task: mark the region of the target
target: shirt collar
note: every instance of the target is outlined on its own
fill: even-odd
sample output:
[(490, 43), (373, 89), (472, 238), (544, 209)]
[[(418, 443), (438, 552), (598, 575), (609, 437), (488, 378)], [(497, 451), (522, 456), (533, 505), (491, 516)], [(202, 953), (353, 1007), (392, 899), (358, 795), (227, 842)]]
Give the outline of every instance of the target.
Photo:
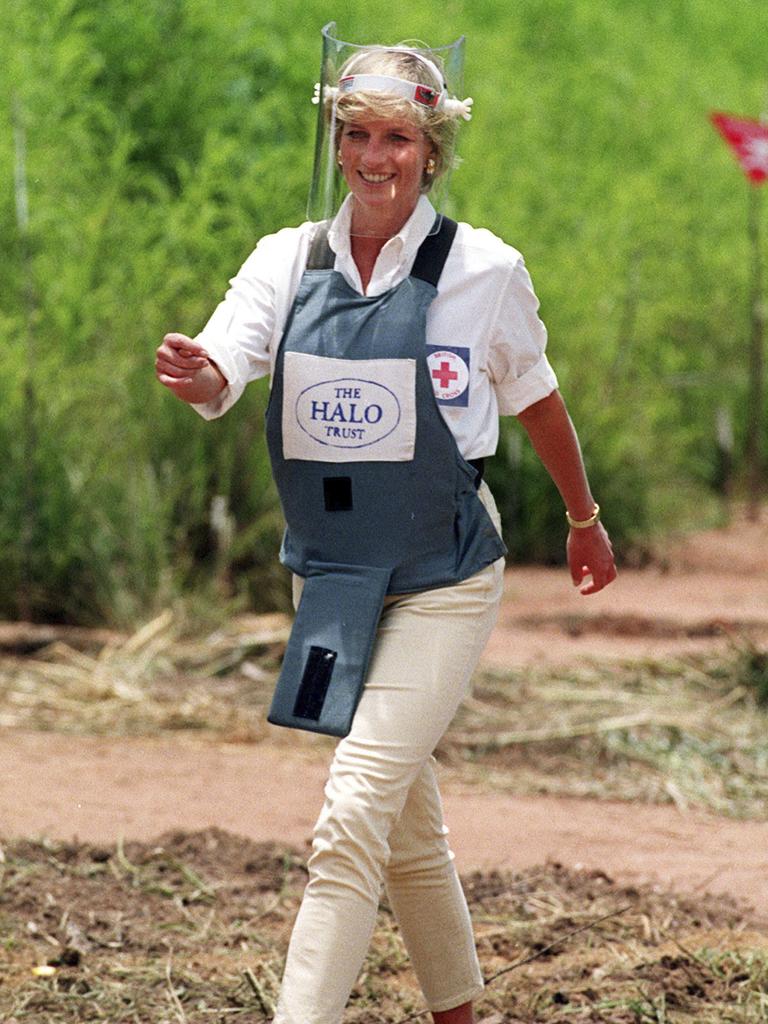
[[(401, 263), (414, 258), (419, 247), (432, 229), (436, 216), (435, 210), (427, 196), (421, 194), (412, 214), (397, 234), (387, 241), (384, 248), (399, 250)], [(348, 194), (329, 229), (328, 240), (331, 249), (338, 255), (343, 257), (351, 255), (350, 231), (352, 210), (352, 196)]]

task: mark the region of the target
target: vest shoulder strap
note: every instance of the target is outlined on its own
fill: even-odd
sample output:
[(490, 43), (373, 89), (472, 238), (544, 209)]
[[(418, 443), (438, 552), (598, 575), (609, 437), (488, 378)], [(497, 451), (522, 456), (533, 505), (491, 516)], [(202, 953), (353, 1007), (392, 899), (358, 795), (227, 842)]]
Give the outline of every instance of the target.
[(317, 224), (310, 247), (306, 266), (306, 270), (322, 270), (333, 269), (335, 261), (335, 255), (328, 242), (328, 234), (330, 225), (330, 221), (322, 221)]
[(437, 229), (432, 231), (420, 246), (410, 275), (419, 278), (436, 287), (438, 283), (458, 228), (457, 223), (444, 215), (439, 215), (436, 221)]

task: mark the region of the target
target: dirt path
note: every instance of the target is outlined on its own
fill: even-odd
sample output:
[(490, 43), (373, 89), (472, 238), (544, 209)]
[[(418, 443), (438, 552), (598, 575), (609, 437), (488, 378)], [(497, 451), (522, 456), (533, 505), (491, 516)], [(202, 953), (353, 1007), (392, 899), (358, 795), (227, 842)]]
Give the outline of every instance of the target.
[[(114, 841), (119, 837), (149, 840), (169, 829), (195, 829), (214, 825), (257, 841), (275, 839), (302, 847), (307, 841), (322, 798), (326, 759), (318, 749), (286, 757), (286, 748), (224, 744), (178, 739), (118, 739), (7, 732), (0, 736), (0, 762), (4, 766), (0, 791), (0, 829), (7, 837), (38, 836), (96, 842)], [(445, 807), (460, 870), (501, 866), (517, 870), (555, 859), (567, 866), (599, 868), (618, 881), (654, 881), (680, 889), (728, 893), (746, 900), (768, 915), (768, 824), (728, 821), (700, 815), (682, 815), (673, 808), (483, 793), (455, 784), (448, 776), (445, 787)]]
[(756, 641), (768, 642), (768, 513), (764, 513), (765, 523), (752, 524), (739, 519), (729, 528), (699, 533), (668, 547), (656, 564), (642, 570), (622, 570), (616, 582), (602, 592), (585, 598), (574, 588), (562, 570), (522, 567), (509, 570), (499, 624), (486, 649), (485, 662), (503, 667), (569, 663), (586, 659), (657, 658), (695, 652), (721, 651), (746, 636)]
[[(302, 846), (309, 835), (322, 798), (327, 746), (285, 740), (247, 746), (192, 740), (176, 736), (154, 740), (75, 737), (7, 730), (0, 732), (0, 836), (37, 836), (107, 842), (119, 837), (149, 839), (170, 828), (197, 829), (213, 824), (256, 840), (277, 839)], [(486, 663), (507, 667), (571, 662), (581, 659), (654, 657), (718, 649), (745, 637), (768, 641), (768, 527), (743, 523), (696, 537), (670, 551), (662, 568), (623, 572), (615, 585), (601, 594), (585, 599), (573, 590), (563, 570), (515, 569), (508, 572), (506, 598), (500, 619), (485, 656)], [(446, 812), (460, 869), (497, 866), (523, 868), (554, 858), (568, 866), (581, 865), (602, 869), (619, 881), (648, 881), (685, 890), (724, 892), (743, 898), (768, 914), (768, 823), (720, 820), (671, 808), (483, 793), (460, 786), (448, 770), (444, 773)]]

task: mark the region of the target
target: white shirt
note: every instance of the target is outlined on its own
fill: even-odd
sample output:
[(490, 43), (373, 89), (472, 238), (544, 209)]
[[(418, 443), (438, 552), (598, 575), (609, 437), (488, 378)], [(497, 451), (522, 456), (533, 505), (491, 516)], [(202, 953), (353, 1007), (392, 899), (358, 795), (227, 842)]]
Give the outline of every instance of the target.
[[(439, 409), (454, 435), (461, 454), (468, 459), (492, 455), (498, 446), (498, 414), (516, 415), (557, 388), (557, 380), (545, 354), (547, 331), (538, 316), (539, 304), (521, 254), (487, 230), (460, 223), (440, 280), (438, 294), (427, 311), (427, 345), (468, 349), (469, 378), (463, 406), (440, 404)], [(263, 237), (230, 284), (229, 290), (197, 338), (229, 383), (213, 401), (193, 407), (208, 420), (226, 412), (241, 395), (247, 383), (272, 372), (281, 337), (306, 263), (314, 225), (310, 222)], [(402, 231), (384, 243), (365, 294), (374, 296), (393, 288), (409, 275), (418, 249), (433, 225), (436, 211), (423, 195)], [(351, 204), (348, 198), (330, 228), (328, 241), (335, 254), (335, 268), (353, 289), (363, 294), (359, 273), (352, 257), (349, 234)]]

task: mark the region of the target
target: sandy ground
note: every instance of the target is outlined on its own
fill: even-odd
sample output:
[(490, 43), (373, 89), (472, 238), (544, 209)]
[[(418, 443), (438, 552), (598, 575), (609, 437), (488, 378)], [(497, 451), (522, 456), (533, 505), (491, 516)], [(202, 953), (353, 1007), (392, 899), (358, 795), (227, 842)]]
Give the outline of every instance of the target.
[[(0, 836), (35, 836), (103, 842), (123, 838), (149, 839), (170, 828), (197, 829), (213, 824), (256, 840), (277, 839), (303, 846), (308, 838), (322, 798), (326, 753), (319, 747), (270, 742), (247, 746), (171, 737), (156, 739), (87, 738), (6, 730), (0, 736)], [(513, 568), (507, 574), (506, 596), (499, 623), (485, 653), (486, 664), (517, 667), (609, 658), (641, 658), (720, 649), (744, 635), (762, 643), (768, 636), (768, 526), (739, 522), (730, 528), (703, 534), (676, 546), (661, 564), (644, 570), (623, 571), (615, 584), (602, 593), (585, 598), (576, 592), (564, 570)], [(517, 869), (554, 859), (564, 864), (600, 868), (619, 881), (653, 881), (682, 890), (732, 893), (768, 913), (768, 823), (716, 819), (671, 808), (481, 792), (461, 786), (447, 771), (445, 781), (446, 814), (460, 869), (501, 866)]]
[[(119, 837), (148, 840), (170, 829), (196, 829), (213, 825), (258, 841), (276, 838), (301, 847), (307, 841), (322, 798), (325, 765), (313, 750), (298, 756), (264, 745), (248, 746), (177, 739), (116, 739), (7, 732), (0, 739), (0, 761), (4, 765), (0, 796), (0, 820), (6, 837), (45, 836), (94, 842), (114, 841)], [(681, 812), (666, 806), (632, 806), (620, 803), (483, 793), (459, 785), (447, 778), (444, 788), (445, 812), (460, 870), (497, 867), (521, 869), (553, 859), (569, 867), (600, 868), (617, 881), (654, 882), (687, 891), (697, 890), (736, 895), (768, 914), (768, 825), (761, 822), (740, 822)]]
[(521, 667), (538, 664), (566, 664), (581, 660), (654, 658), (685, 653), (723, 650), (745, 635), (756, 641), (768, 640), (768, 511), (758, 525), (737, 519), (730, 528), (700, 533), (674, 544), (651, 566), (642, 570), (622, 570), (616, 582), (599, 593), (585, 597), (574, 588), (564, 570), (518, 567), (507, 571), (505, 597), (498, 625), (485, 651), (485, 663)]

